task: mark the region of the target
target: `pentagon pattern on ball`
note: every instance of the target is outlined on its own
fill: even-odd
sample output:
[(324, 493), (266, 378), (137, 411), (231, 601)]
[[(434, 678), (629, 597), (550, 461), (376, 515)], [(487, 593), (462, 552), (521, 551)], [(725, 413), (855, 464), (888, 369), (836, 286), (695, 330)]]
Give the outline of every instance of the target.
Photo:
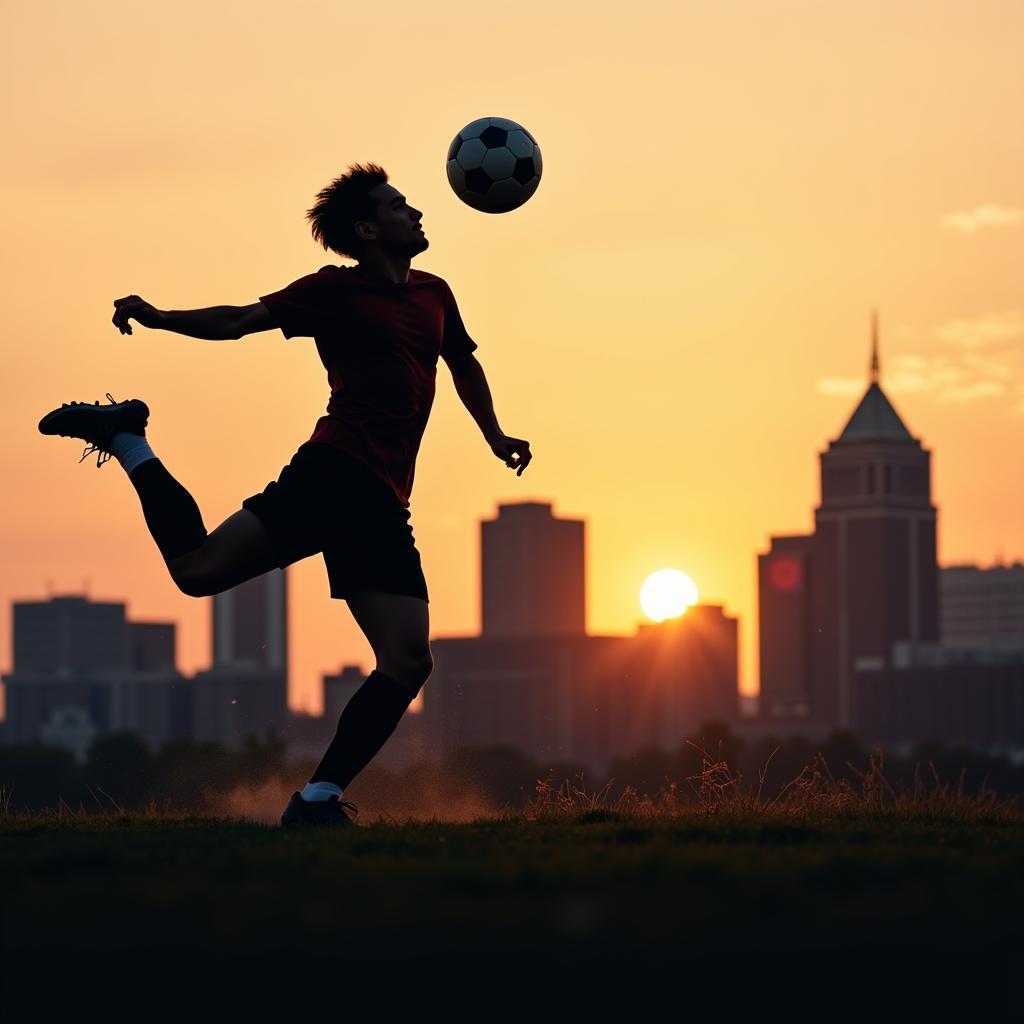
[(490, 149), (494, 149), (505, 146), (507, 140), (508, 132), (504, 129), (497, 127), (492, 124), (481, 133), (480, 138), (483, 143)]
[(477, 119), (461, 129), (449, 146), (446, 165), (449, 182), (458, 197), (468, 205), (483, 212), (494, 213), (508, 212), (524, 204), (536, 190), (542, 173), (541, 151), (532, 134), (518, 123), (505, 118), (490, 117)]
[(533, 156), (519, 158), (515, 162), (515, 168), (512, 176), (521, 184), (526, 185), (536, 174), (535, 164)]
[(491, 178), (483, 168), (475, 168), (466, 172), (466, 179), (467, 187), (470, 191), (478, 193), (482, 195), (488, 192), (493, 182)]
[(485, 117), (476, 120), (467, 125), (459, 133), (464, 141), (474, 138), (478, 138), (486, 128), (490, 126), (492, 118)]

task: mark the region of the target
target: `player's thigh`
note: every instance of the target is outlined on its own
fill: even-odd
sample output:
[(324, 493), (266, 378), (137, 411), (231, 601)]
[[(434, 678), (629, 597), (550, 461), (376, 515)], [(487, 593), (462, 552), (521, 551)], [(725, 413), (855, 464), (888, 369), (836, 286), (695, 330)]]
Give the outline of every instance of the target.
[(202, 545), (177, 559), (171, 565), (172, 575), (183, 591), (199, 596), (220, 593), (278, 567), (278, 560), (269, 536), (259, 518), (247, 509), (240, 509), (230, 516), (207, 536)]
[(350, 596), (346, 599), (353, 616), (369, 642), (377, 659), (379, 671), (392, 675), (388, 668), (415, 672), (431, 662), (429, 643), (429, 606), (427, 601), (416, 596), (365, 590)]

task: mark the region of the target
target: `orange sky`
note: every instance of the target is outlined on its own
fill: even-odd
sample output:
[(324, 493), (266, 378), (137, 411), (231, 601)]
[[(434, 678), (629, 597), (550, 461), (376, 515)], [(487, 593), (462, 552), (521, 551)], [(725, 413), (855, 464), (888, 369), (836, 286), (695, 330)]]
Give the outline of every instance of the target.
[[(419, 456), (411, 517), (431, 594), (432, 636), (477, 632), (479, 524), (501, 501), (542, 500), (588, 523), (588, 631), (633, 633), (643, 578), (666, 565), (687, 571), (706, 599), (740, 616), (743, 691), (756, 691), (756, 556), (771, 534), (809, 530), (818, 496), (817, 452), (837, 435), (866, 383), (870, 307), (880, 308), (884, 386), (912, 432), (932, 451), (941, 563), (1023, 558), (1024, 266), (1024, 6), (1016, 2), (649, 2), (621, 6), (396, 2), (370, 12), (333, 2), (178, 2), (173, 9), (121, 2), (59, 3), (6, 3), (0, 12), (5, 375), (0, 520), (0, 669), (10, 669), (10, 602), (86, 590), (93, 599), (127, 600), (130, 618), (178, 621), (180, 667), (189, 672), (208, 663), (210, 601), (185, 598), (168, 579), (131, 486), (117, 464), (76, 463), (85, 443), (38, 435), (37, 419), (61, 401), (143, 397), (151, 407), (151, 446), (198, 500), (210, 530), (278, 474), (325, 408), (329, 389), (311, 339), (286, 342), (278, 331), (215, 343), (139, 328), (123, 337), (110, 324), (112, 298), (134, 291), (163, 309), (249, 303), (336, 258), (315, 246), (303, 217), (317, 190), (353, 161), (378, 161), (419, 210), (432, 246), (412, 264), (450, 282), (491, 384), (501, 428), (530, 441), (535, 460), (520, 479), (491, 454), (440, 364), (437, 398)], [(513, 214), (489, 217), (460, 204), (447, 185), (444, 154), (458, 128), (486, 114), (514, 118), (541, 144), (545, 173), (534, 199)], [(369, 650), (343, 602), (330, 600), (321, 558), (292, 567), (293, 705), (319, 709), (319, 675), (352, 661), (370, 667)]]

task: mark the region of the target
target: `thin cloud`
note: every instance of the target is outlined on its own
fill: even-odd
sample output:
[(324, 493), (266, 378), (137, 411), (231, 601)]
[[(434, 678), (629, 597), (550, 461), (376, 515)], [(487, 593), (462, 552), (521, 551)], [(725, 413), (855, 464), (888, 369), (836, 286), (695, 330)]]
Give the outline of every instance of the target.
[(969, 211), (946, 214), (940, 220), (941, 226), (966, 233), (972, 233), (988, 227), (1011, 227), (1024, 223), (1024, 210), (990, 204), (982, 204)]
[(1018, 309), (994, 311), (972, 319), (951, 320), (935, 329), (935, 336), (945, 342), (967, 349), (976, 349), (998, 342), (1024, 337), (1024, 316)]
[[(940, 354), (931, 356), (913, 353), (900, 354), (883, 363), (882, 384), (886, 392), (893, 396), (916, 393), (930, 395), (937, 403), (961, 405), (1009, 394), (1014, 390), (1023, 399), (1014, 409), (1014, 414), (1024, 410), (1024, 384), (1014, 384), (1022, 378), (1021, 361), (1016, 350), (982, 353), (965, 349), (950, 355)], [(866, 377), (824, 377), (815, 382), (817, 390), (823, 394), (846, 397), (859, 397), (867, 386)]]
[(981, 398), (998, 396), (1005, 393), (1006, 387), (1002, 382), (994, 381), (979, 381), (965, 386), (948, 388), (936, 395), (936, 401), (942, 403), (966, 404)]
[(863, 391), (865, 387), (865, 382), (863, 378), (852, 378), (828, 377), (819, 379), (816, 383), (817, 390), (822, 393), (830, 395), (853, 396)]

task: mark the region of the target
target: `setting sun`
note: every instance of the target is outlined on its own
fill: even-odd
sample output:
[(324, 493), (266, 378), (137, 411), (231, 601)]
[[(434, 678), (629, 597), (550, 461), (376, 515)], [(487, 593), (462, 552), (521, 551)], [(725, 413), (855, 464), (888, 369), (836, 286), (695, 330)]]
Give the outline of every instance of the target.
[(682, 615), (688, 607), (696, 603), (698, 599), (697, 587), (688, 575), (678, 570), (666, 568), (655, 572), (648, 577), (641, 588), (640, 601), (644, 613), (653, 620), (659, 622), (665, 619)]

